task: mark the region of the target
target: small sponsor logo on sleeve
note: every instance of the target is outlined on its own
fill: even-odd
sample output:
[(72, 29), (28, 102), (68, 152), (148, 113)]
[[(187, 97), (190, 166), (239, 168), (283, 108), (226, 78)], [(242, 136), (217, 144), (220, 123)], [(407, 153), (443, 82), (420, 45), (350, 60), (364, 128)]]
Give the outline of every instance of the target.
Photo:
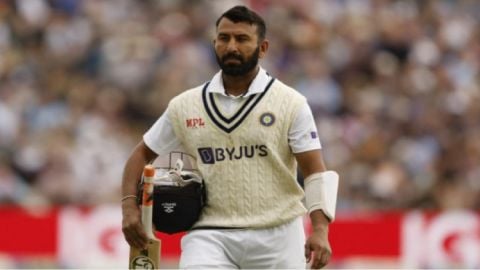
[(317, 132), (313, 131), (309, 133), (311, 134), (310, 135), (312, 139), (316, 139), (318, 137)]

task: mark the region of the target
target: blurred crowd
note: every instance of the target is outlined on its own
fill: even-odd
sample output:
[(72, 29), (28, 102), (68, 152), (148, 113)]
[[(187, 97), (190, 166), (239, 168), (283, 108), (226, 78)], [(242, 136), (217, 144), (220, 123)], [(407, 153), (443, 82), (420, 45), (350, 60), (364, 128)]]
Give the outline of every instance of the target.
[(215, 21), (222, 12), (236, 4), (247, 4), (265, 18), (270, 46), (267, 57), (260, 63), (269, 73), (295, 88), (307, 97), (316, 118), (327, 166), (341, 174), (338, 208), (346, 211), (417, 208), (435, 209), (480, 207), (480, 0), (398, 0), (261, 0), (239, 1), (135, 0), (0, 0), (0, 204), (46, 205), (51, 204), (99, 204), (119, 201), (122, 169), (131, 150), (148, 128), (165, 109), (170, 99), (180, 92), (209, 80), (218, 69), (212, 47)]

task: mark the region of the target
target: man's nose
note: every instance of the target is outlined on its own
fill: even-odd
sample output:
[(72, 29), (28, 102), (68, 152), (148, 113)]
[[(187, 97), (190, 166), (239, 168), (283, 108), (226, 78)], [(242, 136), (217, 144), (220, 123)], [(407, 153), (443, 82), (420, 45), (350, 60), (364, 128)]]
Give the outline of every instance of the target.
[(236, 41), (234, 40), (236, 39), (230, 39), (230, 40), (227, 45), (227, 52), (229, 53), (233, 52), (237, 53), (238, 51), (238, 45)]

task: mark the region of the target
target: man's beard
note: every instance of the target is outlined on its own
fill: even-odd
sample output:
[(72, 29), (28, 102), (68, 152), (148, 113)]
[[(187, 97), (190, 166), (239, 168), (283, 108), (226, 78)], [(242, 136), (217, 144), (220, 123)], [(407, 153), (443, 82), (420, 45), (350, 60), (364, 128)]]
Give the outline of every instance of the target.
[[(254, 51), (251, 57), (244, 60), (242, 56), (235, 54), (231, 53), (224, 56), (221, 59), (215, 51), (217, 61), (224, 74), (231, 76), (242, 76), (253, 70), (257, 66), (259, 57), (259, 47)], [(230, 59), (235, 59), (240, 61), (240, 64), (225, 64), (225, 60), (226, 61)]]

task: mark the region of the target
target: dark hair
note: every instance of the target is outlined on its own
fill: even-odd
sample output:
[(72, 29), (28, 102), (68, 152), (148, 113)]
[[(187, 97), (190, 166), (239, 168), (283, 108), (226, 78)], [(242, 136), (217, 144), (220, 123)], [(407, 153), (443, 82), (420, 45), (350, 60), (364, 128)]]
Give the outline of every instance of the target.
[(266, 35), (266, 25), (264, 21), (258, 14), (244, 6), (235, 6), (224, 13), (218, 18), (216, 22), (216, 26), (218, 26), (222, 18), (226, 18), (235, 23), (241, 22), (245, 22), (257, 26), (257, 33), (260, 41), (264, 40)]

